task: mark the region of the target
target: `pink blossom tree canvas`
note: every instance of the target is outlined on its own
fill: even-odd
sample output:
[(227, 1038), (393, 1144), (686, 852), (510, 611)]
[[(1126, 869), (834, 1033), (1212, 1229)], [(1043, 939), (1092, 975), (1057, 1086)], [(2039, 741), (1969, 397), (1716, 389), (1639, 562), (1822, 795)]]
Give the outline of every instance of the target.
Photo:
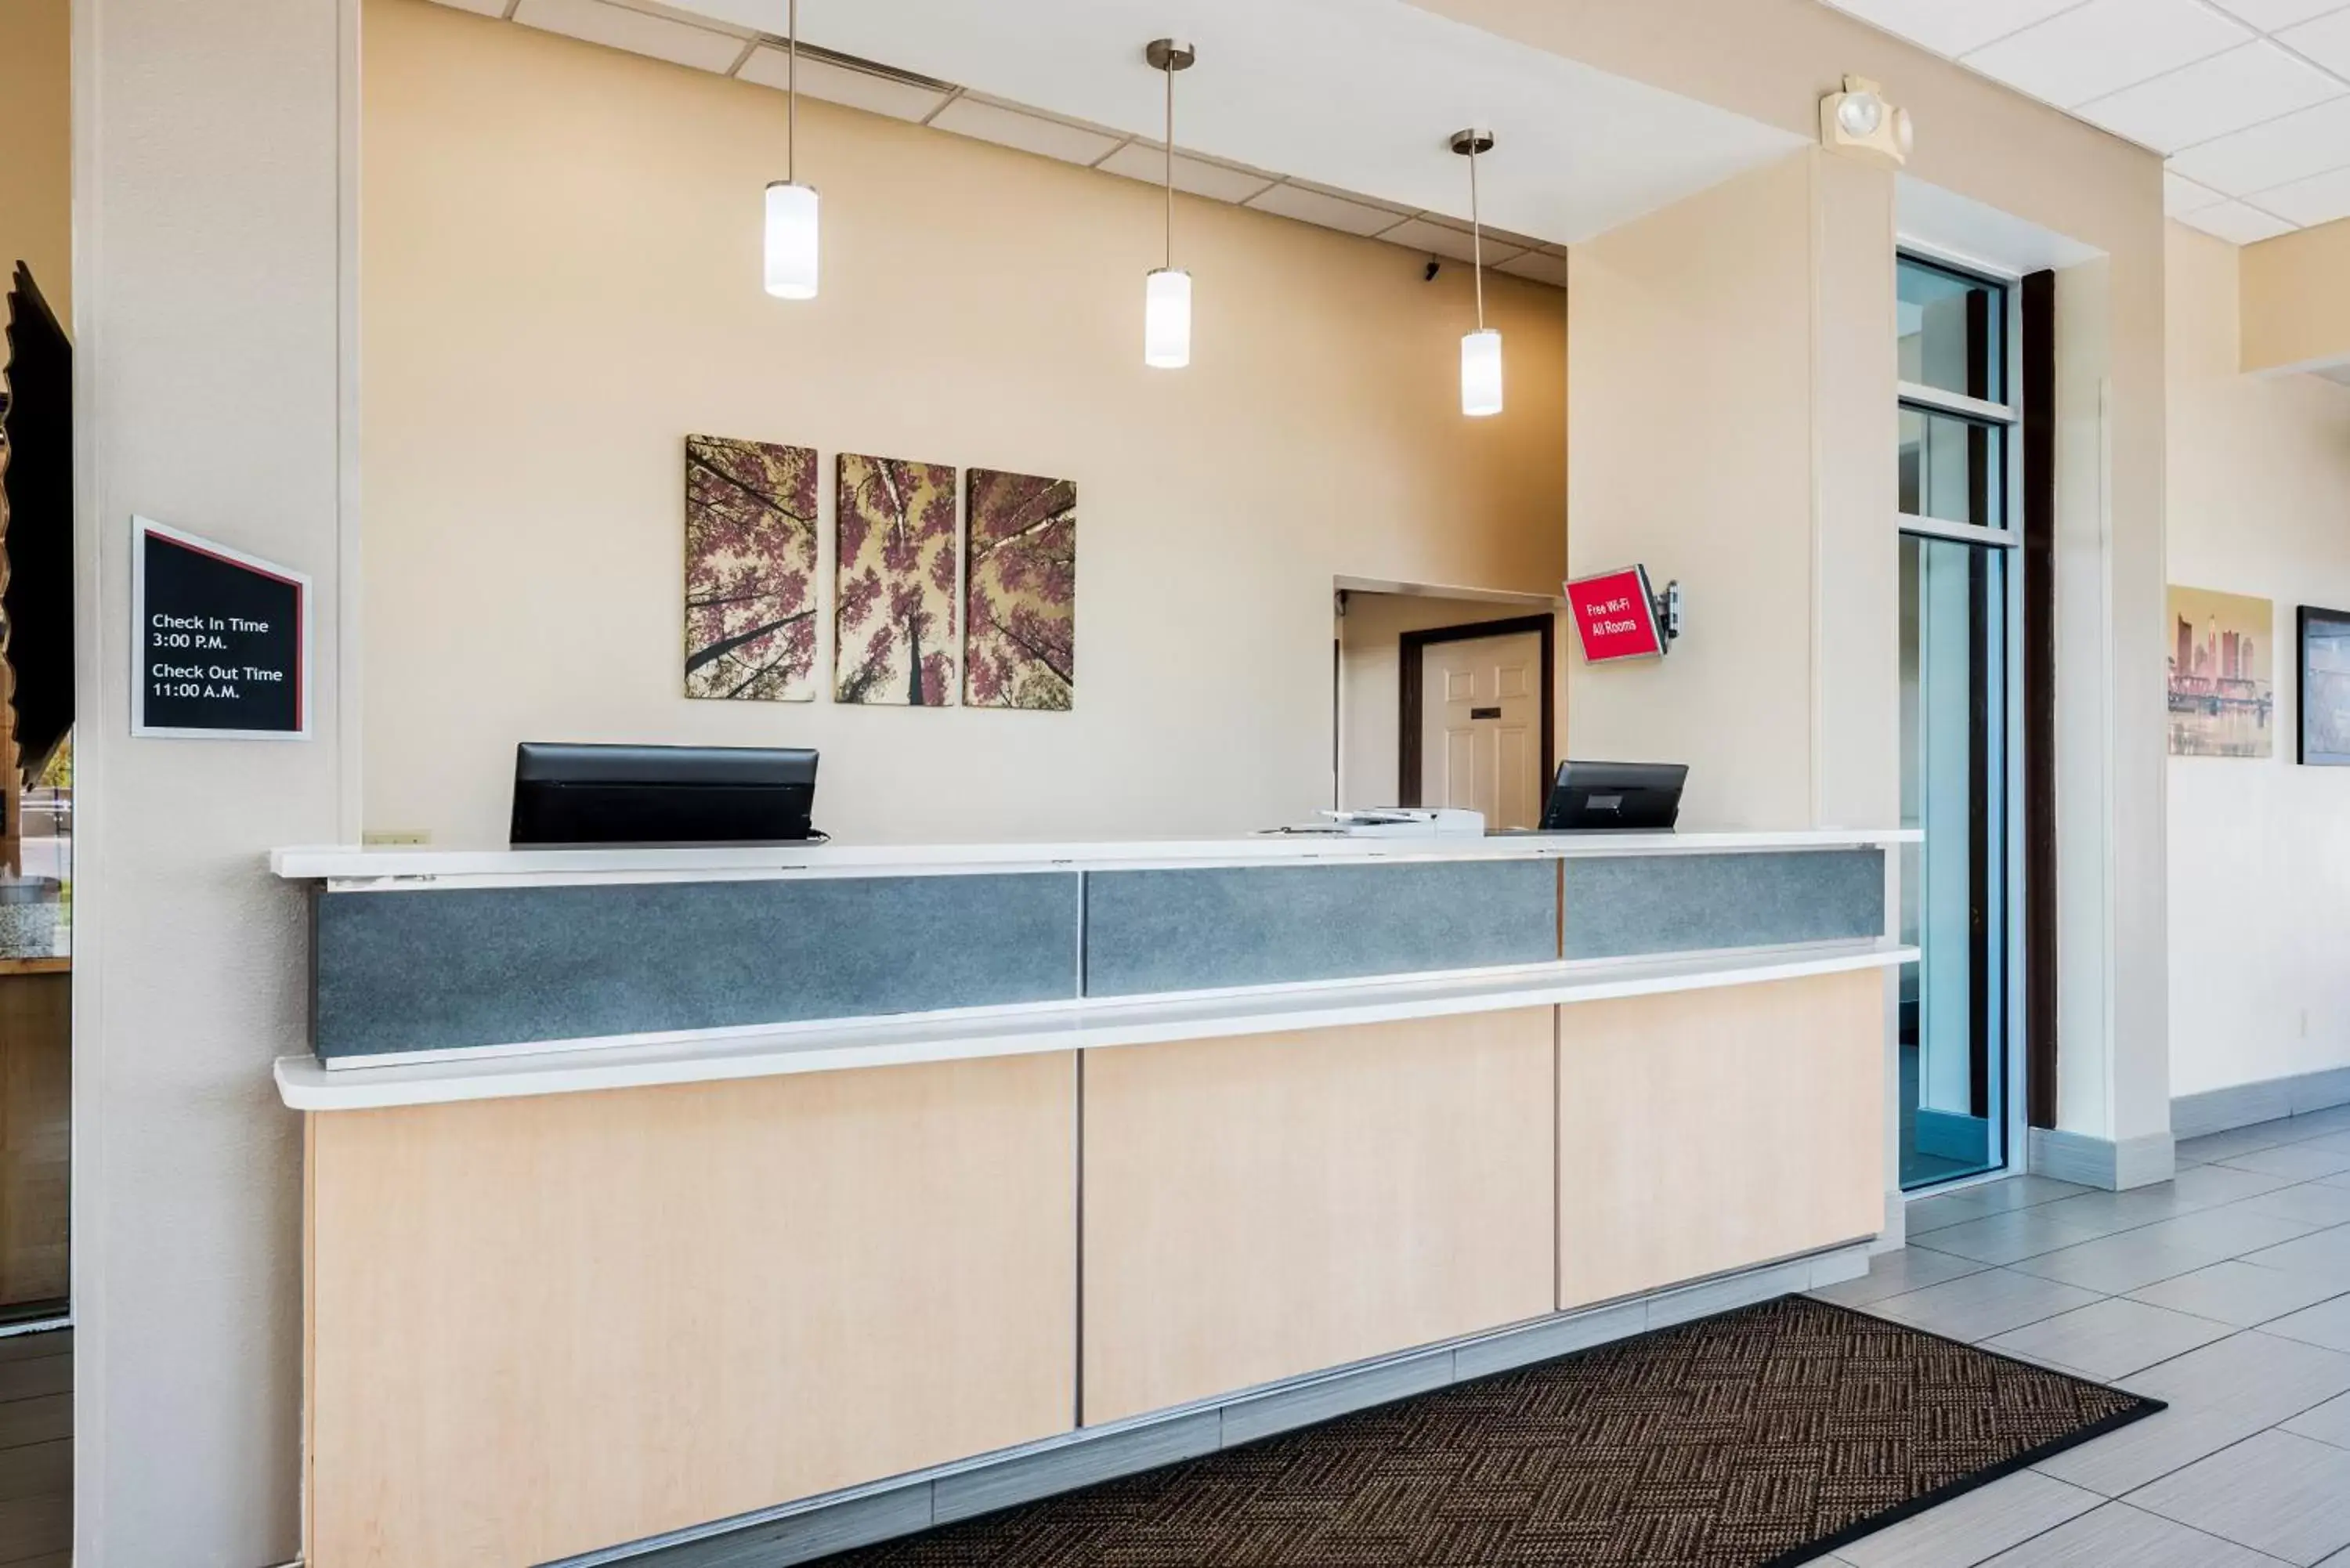
[(951, 701), (953, 687), (952, 636), (959, 559), (954, 467), (844, 453), (838, 457), (837, 491), (836, 694), (840, 701), (870, 704), (942, 706)]
[(1076, 509), (1074, 482), (974, 468), (967, 474), (968, 555), (966, 603), (964, 701), (971, 706), (1068, 711), (1074, 703), (1074, 628)]
[(814, 449), (703, 436), (686, 440), (686, 539), (683, 690), (689, 698), (806, 701), (815, 699), (817, 456)]

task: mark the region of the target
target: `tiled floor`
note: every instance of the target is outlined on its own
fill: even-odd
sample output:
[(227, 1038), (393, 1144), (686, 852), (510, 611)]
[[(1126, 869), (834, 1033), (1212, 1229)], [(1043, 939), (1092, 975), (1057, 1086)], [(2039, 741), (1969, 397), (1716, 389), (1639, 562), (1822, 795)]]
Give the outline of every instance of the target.
[(9, 1568), (67, 1568), (71, 1550), (72, 1330), (67, 1330), (0, 1337), (0, 1563)]
[(1868, 1277), (1818, 1293), (1824, 1298), (2165, 1399), (2171, 1408), (1845, 1547), (1820, 1563), (1864, 1568), (2258, 1568), (2281, 1563), (2350, 1568), (2350, 1106), (2182, 1143), (2175, 1181), (2117, 1195), (2030, 1176), (1981, 1185), (1911, 1204), (1907, 1249), (1877, 1258)]

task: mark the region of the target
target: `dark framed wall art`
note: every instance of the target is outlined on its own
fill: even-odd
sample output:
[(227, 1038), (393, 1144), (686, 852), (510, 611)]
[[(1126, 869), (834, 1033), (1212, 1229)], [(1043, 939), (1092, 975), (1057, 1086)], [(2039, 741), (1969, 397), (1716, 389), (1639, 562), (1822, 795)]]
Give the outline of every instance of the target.
[(2299, 659), (2297, 759), (2303, 765), (2350, 766), (2350, 612), (2304, 606), (2298, 608), (2297, 644)]

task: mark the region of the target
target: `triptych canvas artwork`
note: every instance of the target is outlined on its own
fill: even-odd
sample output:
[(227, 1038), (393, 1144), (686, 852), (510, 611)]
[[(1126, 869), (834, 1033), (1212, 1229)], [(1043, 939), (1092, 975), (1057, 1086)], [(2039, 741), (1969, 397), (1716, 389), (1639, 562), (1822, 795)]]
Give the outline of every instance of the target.
[[(977, 468), (962, 473), (961, 507), (953, 465), (841, 453), (835, 472), (834, 697), (839, 702), (1067, 711), (1074, 705), (1076, 494), (1074, 482)], [(686, 438), (685, 695), (721, 700), (813, 701), (817, 693), (818, 454), (809, 448), (695, 435)]]

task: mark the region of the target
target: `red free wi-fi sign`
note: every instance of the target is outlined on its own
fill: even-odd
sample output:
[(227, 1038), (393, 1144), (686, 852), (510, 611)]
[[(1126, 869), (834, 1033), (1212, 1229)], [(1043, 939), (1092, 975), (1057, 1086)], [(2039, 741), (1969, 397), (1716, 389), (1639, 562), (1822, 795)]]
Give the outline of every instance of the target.
[(1646, 569), (1637, 566), (1568, 582), (1565, 587), (1585, 659), (1591, 663), (1662, 655), (1666, 648)]

